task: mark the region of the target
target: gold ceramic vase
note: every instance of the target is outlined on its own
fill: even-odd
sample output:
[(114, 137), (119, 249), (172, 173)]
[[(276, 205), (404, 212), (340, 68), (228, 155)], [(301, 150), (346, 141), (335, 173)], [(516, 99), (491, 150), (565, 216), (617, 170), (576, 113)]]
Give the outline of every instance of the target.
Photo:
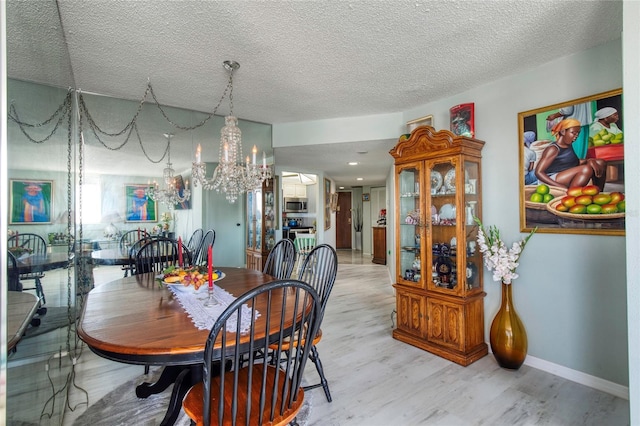
[(490, 334), (490, 345), (495, 358), (501, 367), (509, 369), (519, 369), (524, 362), (527, 352), (528, 344), (526, 330), (514, 307), (512, 299), (512, 285), (508, 284), (502, 283), (502, 299), (501, 306), (491, 325)]

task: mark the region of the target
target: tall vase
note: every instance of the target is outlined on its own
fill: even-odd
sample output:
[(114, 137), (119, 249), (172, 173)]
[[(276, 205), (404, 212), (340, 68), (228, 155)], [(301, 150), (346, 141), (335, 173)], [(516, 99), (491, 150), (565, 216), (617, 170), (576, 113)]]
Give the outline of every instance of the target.
[(356, 250), (362, 250), (362, 233), (361, 231), (357, 231), (356, 230), (355, 235)]
[(512, 299), (512, 285), (502, 283), (502, 299), (501, 306), (491, 325), (490, 334), (490, 345), (495, 358), (501, 367), (509, 369), (519, 369), (524, 362), (527, 353), (528, 343), (526, 330), (514, 307)]

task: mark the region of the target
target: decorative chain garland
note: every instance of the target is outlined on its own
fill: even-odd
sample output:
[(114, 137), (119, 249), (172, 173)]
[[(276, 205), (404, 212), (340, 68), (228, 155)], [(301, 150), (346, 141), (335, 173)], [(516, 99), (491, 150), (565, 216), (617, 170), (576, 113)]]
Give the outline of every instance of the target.
[[(63, 102), (51, 116), (41, 123), (33, 124), (21, 121), (14, 105), (10, 105), (9, 119), (17, 123), (21, 131), (30, 142), (39, 144), (47, 141), (55, 134), (65, 117), (69, 115), (69, 121), (73, 102), (72, 95), (75, 91), (77, 95), (76, 103), (78, 107), (78, 130), (82, 136), (83, 130), (83, 123), (82, 116), (86, 117), (86, 123), (98, 142), (106, 149), (114, 151), (122, 149), (130, 140), (134, 131), (138, 142), (145, 157), (152, 163), (161, 163), (169, 153), (169, 143), (167, 143), (162, 156), (156, 160), (150, 157), (144, 145), (138, 129), (138, 120), (140, 113), (150, 94), (155, 103), (154, 104), (160, 111), (165, 120), (175, 128), (184, 131), (192, 131), (205, 125), (210, 119), (216, 115), (218, 109), (232, 87), (232, 75), (230, 74), (228, 82), (214, 110), (198, 123), (192, 126), (183, 126), (174, 122), (167, 113), (157, 97), (150, 82), (148, 82), (144, 93), (132, 118), (119, 132), (108, 132), (102, 129), (95, 121), (86, 103), (81, 90), (69, 89)], [(36, 128), (44, 126), (53, 121), (57, 116), (57, 121), (53, 130), (43, 140), (37, 140), (28, 134), (26, 128)], [(108, 145), (101, 137), (117, 137), (127, 134), (123, 142), (113, 147)], [(232, 106), (232, 93), (230, 99)]]
[[(63, 102), (53, 114), (46, 120), (40, 123), (34, 124), (27, 123), (20, 120), (13, 102), (10, 106), (10, 110), (8, 116), (8, 118), (18, 124), (21, 131), (28, 139), (30, 141), (37, 144), (43, 143), (50, 139), (56, 132), (65, 117), (71, 113), (71, 108), (72, 100), (71, 96), (73, 92), (70, 88)], [(59, 114), (59, 116), (55, 126), (51, 132), (42, 140), (37, 140), (32, 137), (26, 132), (25, 127), (32, 128), (38, 128), (46, 125), (53, 121)]]

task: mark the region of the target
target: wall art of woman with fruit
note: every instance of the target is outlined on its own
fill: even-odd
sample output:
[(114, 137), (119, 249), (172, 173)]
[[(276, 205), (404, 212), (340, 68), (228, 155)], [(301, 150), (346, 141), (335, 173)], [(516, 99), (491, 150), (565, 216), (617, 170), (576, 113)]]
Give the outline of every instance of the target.
[(552, 143), (543, 151), (535, 169), (536, 176), (540, 182), (548, 185), (567, 188), (574, 187), (582, 187), (588, 185), (590, 181), (602, 191), (606, 180), (606, 164), (605, 160), (595, 158), (579, 159), (572, 148), (572, 144), (578, 137), (581, 131), (580, 121), (573, 119), (565, 119), (556, 124), (552, 129), (552, 133), (556, 137), (556, 141)]

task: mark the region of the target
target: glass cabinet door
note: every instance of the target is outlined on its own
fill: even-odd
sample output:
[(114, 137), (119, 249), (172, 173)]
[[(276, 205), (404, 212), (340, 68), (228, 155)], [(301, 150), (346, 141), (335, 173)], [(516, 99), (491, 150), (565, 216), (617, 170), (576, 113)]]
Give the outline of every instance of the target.
[(458, 270), (459, 234), (457, 230), (459, 226), (459, 207), (456, 196), (458, 191), (457, 184), (456, 170), (457, 162), (453, 159), (444, 162), (432, 161), (427, 162), (427, 176), (429, 180), (429, 202), (430, 226), (429, 238), (424, 249), (429, 251), (427, 257), (430, 268), (430, 275), (427, 283), (428, 289), (450, 293), (456, 293), (460, 283)]
[(263, 194), (261, 189), (254, 190), (255, 198), (255, 232), (255, 248), (258, 250), (262, 249), (262, 242), (263, 244), (262, 235), (262, 211), (263, 213), (262, 205), (263, 199)]
[(256, 218), (255, 194), (252, 190), (247, 193), (247, 248), (252, 249), (256, 248), (256, 238), (255, 234)]
[(275, 246), (275, 229), (277, 228), (276, 221), (276, 212), (274, 183), (274, 179), (267, 179), (264, 184), (264, 230), (265, 232), (264, 249), (269, 251)]
[(483, 264), (483, 260), (478, 248), (477, 243), (478, 227), (474, 220), (475, 217), (480, 217), (482, 209), (480, 203), (480, 186), (479, 175), (480, 177), (479, 163), (475, 161), (465, 160), (464, 165), (464, 234), (466, 237), (466, 246), (460, 248), (465, 250), (465, 291), (471, 291), (482, 290), (482, 283), (481, 276)]
[(400, 280), (409, 285), (423, 286), (422, 271), (422, 253), (421, 246), (424, 230), (424, 221), (420, 208), (421, 186), (421, 168), (419, 163), (408, 165), (399, 170), (396, 189), (398, 200), (397, 204), (398, 224), (398, 273)]

